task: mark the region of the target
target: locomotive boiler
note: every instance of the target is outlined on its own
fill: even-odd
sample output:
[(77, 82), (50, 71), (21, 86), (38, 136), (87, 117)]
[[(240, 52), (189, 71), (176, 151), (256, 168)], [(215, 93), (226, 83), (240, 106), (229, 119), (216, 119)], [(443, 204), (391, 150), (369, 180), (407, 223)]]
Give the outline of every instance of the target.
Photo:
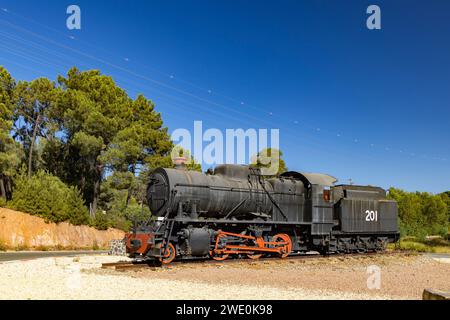
[(230, 257), (245, 257), (257, 259), (264, 255), (275, 255), (283, 258), (291, 254), (299, 254), (313, 250), (323, 254), (380, 251), (385, 249), (387, 243), (397, 241), (399, 236), (397, 222), (397, 202), (386, 199), (386, 192), (382, 188), (370, 186), (337, 185), (334, 177), (324, 174), (301, 173), (292, 171), (284, 173), (277, 177), (263, 177), (257, 168), (241, 165), (219, 165), (210, 174), (187, 170), (182, 164), (175, 168), (158, 168), (150, 175), (147, 190), (147, 201), (153, 217), (152, 222), (133, 229), (126, 237), (127, 254), (139, 259), (155, 259), (167, 264), (176, 259), (211, 258), (221, 261)]

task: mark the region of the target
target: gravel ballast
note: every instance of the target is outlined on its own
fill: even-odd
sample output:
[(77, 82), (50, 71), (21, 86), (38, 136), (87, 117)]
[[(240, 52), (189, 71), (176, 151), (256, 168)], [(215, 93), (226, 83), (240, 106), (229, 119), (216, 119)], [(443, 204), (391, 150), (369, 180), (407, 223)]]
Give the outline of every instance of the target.
[[(299, 261), (279, 260), (259, 262), (212, 265), (198, 264), (185, 264), (157, 270), (119, 271), (101, 268), (101, 263), (122, 261), (125, 257), (98, 255), (67, 258), (63, 257), (0, 263), (0, 299), (269, 299), (420, 299), (423, 290), (426, 286), (442, 290), (450, 290), (450, 264), (421, 256), (313, 259)], [(368, 265), (378, 265), (381, 271), (381, 289), (367, 289), (367, 269)]]

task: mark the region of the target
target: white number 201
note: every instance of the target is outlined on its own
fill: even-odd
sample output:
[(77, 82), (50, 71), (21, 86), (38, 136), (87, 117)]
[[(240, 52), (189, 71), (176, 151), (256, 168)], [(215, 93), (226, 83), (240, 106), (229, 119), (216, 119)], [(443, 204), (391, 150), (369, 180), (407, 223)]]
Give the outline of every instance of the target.
[(367, 215), (365, 220), (369, 222), (377, 221), (378, 217), (378, 215), (377, 210), (366, 210), (366, 212), (365, 212)]

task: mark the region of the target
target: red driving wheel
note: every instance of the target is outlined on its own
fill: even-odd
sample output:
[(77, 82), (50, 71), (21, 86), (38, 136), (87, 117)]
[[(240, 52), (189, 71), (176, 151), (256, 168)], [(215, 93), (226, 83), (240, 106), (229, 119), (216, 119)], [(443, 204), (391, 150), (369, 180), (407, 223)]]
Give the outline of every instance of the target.
[(286, 258), (291, 253), (292, 249), (292, 242), (290, 237), (286, 234), (278, 234), (272, 237), (272, 242), (280, 242), (280, 245), (284, 246), (281, 254), (281, 258)]
[[(168, 243), (167, 247), (162, 254), (163, 255), (159, 260), (164, 264), (168, 264), (172, 262), (175, 258), (176, 256), (176, 252), (175, 248), (172, 243)], [(164, 248), (165, 244), (161, 244), (162, 248)]]

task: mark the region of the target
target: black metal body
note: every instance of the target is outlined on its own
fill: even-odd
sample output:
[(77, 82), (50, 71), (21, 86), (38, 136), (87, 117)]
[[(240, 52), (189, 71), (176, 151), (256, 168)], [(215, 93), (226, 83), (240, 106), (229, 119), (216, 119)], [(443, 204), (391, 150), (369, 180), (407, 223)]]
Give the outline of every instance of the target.
[[(315, 250), (325, 253), (382, 250), (388, 242), (398, 241), (397, 210), (396, 201), (386, 200), (386, 192), (379, 187), (342, 185), (334, 186), (336, 179), (328, 175), (287, 172), (278, 177), (265, 179), (260, 175), (258, 170), (247, 166), (221, 165), (210, 175), (182, 169), (170, 169), (158, 168), (151, 174), (147, 192), (147, 198), (151, 212), (157, 219), (150, 224), (134, 230), (133, 234), (149, 234), (148, 242), (141, 245), (139, 256), (146, 258), (159, 258), (169, 242), (174, 244), (178, 258), (207, 257), (215, 241), (215, 236), (219, 230), (260, 237), (267, 241), (276, 234), (281, 233), (288, 234), (292, 241), (292, 252)], [(129, 247), (128, 252), (133, 255), (138, 255), (136, 248)], [(243, 245), (242, 241), (234, 239), (237, 243)]]

